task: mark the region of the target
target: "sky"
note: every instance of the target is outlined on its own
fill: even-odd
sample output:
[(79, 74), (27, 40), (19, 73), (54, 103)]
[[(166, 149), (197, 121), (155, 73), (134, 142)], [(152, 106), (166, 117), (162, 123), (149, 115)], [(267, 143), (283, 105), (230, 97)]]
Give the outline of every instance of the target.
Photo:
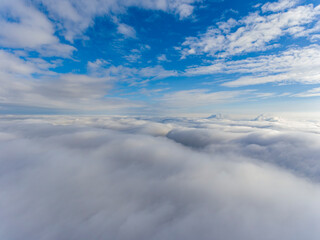
[(218, 113), (232, 113), (317, 112), (320, 101), (320, 1), (290, 0), (269, 1), (199, 0), (88, 0), (1, 0), (0, 7), (0, 114), (104, 114), (127, 115), (192, 115), (197, 116)]
[(275, 240), (319, 240), (320, 233), (320, 0), (290, 0), (269, 1), (264, 0), (0, 0), (0, 240), (180, 240)]

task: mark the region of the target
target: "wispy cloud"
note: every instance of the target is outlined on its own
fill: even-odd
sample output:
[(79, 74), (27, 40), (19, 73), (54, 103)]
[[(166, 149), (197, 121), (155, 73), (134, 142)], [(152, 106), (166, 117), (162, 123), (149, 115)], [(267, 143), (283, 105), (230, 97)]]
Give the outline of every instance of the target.
[[(142, 81), (146, 79), (147, 78), (151, 80), (155, 80), (179, 75), (178, 74), (178, 72), (174, 70), (168, 70), (164, 69), (161, 65), (157, 65), (150, 67), (137, 68), (133, 67), (127, 67), (122, 65), (116, 66), (113, 65), (109, 66), (101, 67), (97, 67), (93, 70), (98, 74), (104, 76), (109, 76), (113, 78), (117, 81), (125, 81), (129, 82)], [(92, 65), (92, 63), (88, 64)]]
[(248, 58), (244, 60), (230, 61), (219, 60), (214, 61), (212, 65), (195, 67), (186, 70), (186, 75), (200, 75), (222, 73), (226, 73), (230, 74), (235, 73), (246, 75), (234, 80), (223, 83), (223, 85), (232, 87), (261, 84), (273, 82), (277, 83), (298, 82), (307, 84), (318, 83), (320, 82), (320, 47), (317, 45), (312, 45), (302, 48), (292, 48), (286, 51), (277, 54)]
[(200, 106), (206, 106), (214, 104), (229, 102), (235, 101), (245, 96), (253, 90), (235, 91), (223, 91), (213, 92), (207, 89), (193, 89), (191, 90), (186, 90), (178, 91), (170, 93), (166, 93), (160, 100), (161, 103), (164, 104), (170, 108), (174, 107), (183, 108), (188, 108)]
[(293, 96), (300, 97), (316, 97), (320, 96), (320, 88), (318, 87), (319, 88), (315, 88), (308, 90), (307, 91), (296, 94)]

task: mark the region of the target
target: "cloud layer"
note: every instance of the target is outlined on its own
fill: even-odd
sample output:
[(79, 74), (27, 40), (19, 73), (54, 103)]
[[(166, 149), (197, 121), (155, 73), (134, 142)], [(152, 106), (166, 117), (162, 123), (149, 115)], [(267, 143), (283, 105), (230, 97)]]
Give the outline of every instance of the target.
[(248, 239), (318, 239), (319, 233), (320, 200), (319, 135), (319, 122), (298, 122), (261, 116), (253, 121), (236, 121), (222, 118), (198, 119), (150, 119), (103, 117), (55, 117), (31, 118), (19, 117), (2, 117), (0, 124), (0, 184), (2, 190), (0, 194), (0, 238), (9, 240), (30, 239), (118, 239)]

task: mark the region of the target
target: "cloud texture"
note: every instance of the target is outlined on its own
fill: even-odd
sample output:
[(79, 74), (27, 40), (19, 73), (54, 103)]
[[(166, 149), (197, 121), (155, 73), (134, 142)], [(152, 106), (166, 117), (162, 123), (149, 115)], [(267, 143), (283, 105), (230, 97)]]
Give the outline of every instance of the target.
[(319, 159), (320, 153), (319, 122), (295, 122), (261, 116), (253, 121), (234, 121), (222, 118), (200, 119), (151, 119), (100, 117), (39, 117), (35, 118), (13, 117), (2, 117), (0, 124), (0, 188), (0, 238), (9, 240), (28, 239), (78, 239), (131, 239), (272, 239), (318, 239), (320, 215)]

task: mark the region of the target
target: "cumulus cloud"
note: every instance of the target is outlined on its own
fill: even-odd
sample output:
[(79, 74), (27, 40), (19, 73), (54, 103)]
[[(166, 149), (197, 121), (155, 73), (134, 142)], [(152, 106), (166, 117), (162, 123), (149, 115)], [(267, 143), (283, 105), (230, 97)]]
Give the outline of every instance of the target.
[(319, 164), (317, 160), (319, 155), (319, 123), (312, 122), (276, 121), (260, 118), (254, 121), (238, 121), (221, 118), (217, 119), (190, 119), (152, 120), (118, 117), (35, 117), (31, 118), (2, 116), (0, 123), (0, 145), (1, 161), (0, 176), (1, 238), (10, 240), (25, 239), (101, 239), (105, 238), (118, 239), (247, 239), (318, 239), (320, 208)]

